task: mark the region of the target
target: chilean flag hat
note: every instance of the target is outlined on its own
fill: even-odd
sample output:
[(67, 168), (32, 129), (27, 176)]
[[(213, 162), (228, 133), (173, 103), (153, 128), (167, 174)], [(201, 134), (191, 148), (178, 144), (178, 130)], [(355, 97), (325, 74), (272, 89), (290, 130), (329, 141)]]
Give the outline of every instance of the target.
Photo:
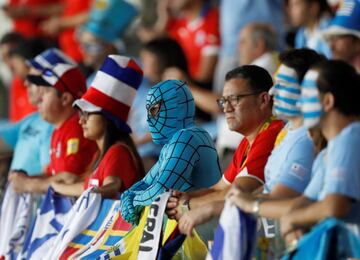
[(116, 55), (109, 55), (105, 60), (100, 69), (97, 73), (90, 87), (82, 97), (74, 102), (73, 106), (77, 107), (83, 111), (90, 112), (100, 112), (108, 119), (115, 123), (119, 130), (130, 133), (131, 129), (126, 122), (128, 118), (129, 112), (138, 88), (142, 82), (143, 74), (142, 70), (133, 59), (124, 56)]

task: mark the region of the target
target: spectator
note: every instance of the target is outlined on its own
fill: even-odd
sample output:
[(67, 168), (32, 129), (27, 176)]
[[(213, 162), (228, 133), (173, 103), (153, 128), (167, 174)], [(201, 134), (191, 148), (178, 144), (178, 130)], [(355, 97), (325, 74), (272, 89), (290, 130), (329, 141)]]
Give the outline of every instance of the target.
[(21, 34), (24, 38), (34, 38), (38, 39), (44, 36), (42, 31), (39, 25), (46, 19), (47, 19), (53, 15), (57, 15), (61, 12), (62, 6), (61, 2), (58, 0), (29, 0), (25, 1), (17, 0), (9, 0), (8, 3), (2, 6), (3, 11), (12, 19), (14, 32)]
[(218, 104), (223, 110), (225, 114), (229, 129), (240, 133), (244, 136), (235, 153), (232, 161), (225, 172), (221, 180), (210, 188), (202, 191), (191, 193), (184, 193), (174, 192), (167, 205), (167, 212), (169, 217), (174, 217), (179, 220), (183, 213), (182, 208), (186, 208), (198, 215), (195, 225), (203, 223), (212, 216), (220, 214), (224, 204), (225, 195), (230, 188), (230, 183), (236, 183), (245, 192), (253, 192), (264, 184), (264, 168), (268, 158), (273, 148), (276, 137), (284, 125), (282, 121), (273, 119), (272, 112), (271, 100), (268, 92), (273, 84), (271, 76), (263, 69), (254, 65), (247, 65), (237, 68), (229, 72), (226, 76), (226, 82), (224, 86), (223, 97), (219, 99)]
[(275, 32), (271, 26), (266, 24), (256, 23), (249, 23), (244, 27), (240, 33), (239, 38), (239, 42), (238, 47), (239, 55), (238, 59), (240, 65), (247, 65), (251, 64), (259, 66), (267, 70), (270, 75), (273, 76), (279, 64), (276, 53), (277, 47), (277, 36)]
[(22, 72), (19, 74), (15, 71), (11, 61), (11, 54), (13, 50), (18, 49), (24, 48), (27, 43), (25, 39), (19, 34), (15, 33), (9, 33), (4, 35), (0, 42), (0, 50), (2, 58), (4, 62), (10, 69), (13, 75), (10, 87), (9, 96), (9, 122), (13, 123), (17, 122), (22, 119), (27, 115), (31, 113), (36, 111), (36, 109), (29, 101), (27, 94), (26, 86), (24, 84), (24, 76), (26, 73)]
[(148, 29), (141, 28), (139, 32), (139, 37), (145, 41), (153, 39), (162, 35), (167, 34), (177, 41), (183, 49), (186, 55), (188, 61), (190, 77), (199, 83), (207, 85), (212, 82), (215, 68), (217, 60), (218, 50), (220, 42), (219, 31), (219, 16), (217, 7), (212, 7), (210, 1), (206, 0), (185, 0), (179, 1), (163, 0), (159, 3), (158, 18), (157, 23), (153, 29)]
[(290, 20), (293, 26), (298, 27), (298, 30), (295, 37), (295, 48), (309, 48), (314, 50), (328, 57), (332, 55), (329, 47), (327, 43), (322, 39), (321, 35), (321, 31), (325, 29), (329, 26), (332, 12), (327, 0), (289, 0), (288, 7)]
[[(10, 173), (19, 171), (26, 172), (30, 177), (43, 171), (48, 166), (49, 160), (50, 138), (53, 130), (52, 126), (41, 118), (39, 112), (35, 112), (30, 114), (15, 124), (9, 124), (0, 128), (0, 143), (3, 142), (8, 145), (14, 150), (14, 154), (10, 169)], [(37, 54), (37, 49), (34, 45), (36, 41), (25, 40), (16, 47), (10, 51), (9, 58), (9, 62), (16, 73), (24, 79), (29, 71), (28, 65), (26, 63), (26, 59), (33, 57)], [(25, 82), (29, 103), (36, 107), (39, 103), (41, 94), (39, 88)]]
[(272, 28), (276, 29), (279, 41), (278, 48), (282, 48), (282, 38), (284, 34), (284, 1), (282, 0), (269, 1), (257, 0), (244, 0), (240, 1), (236, 0), (224, 0), (220, 2), (220, 22), (221, 44), (218, 61), (215, 72), (214, 85), (214, 89), (217, 94), (221, 94), (224, 84), (225, 74), (236, 66), (238, 65), (238, 58), (237, 47), (239, 43), (238, 36), (245, 25), (252, 22), (271, 24)]
[(360, 162), (356, 153), (360, 143), (360, 109), (358, 98), (360, 91), (355, 86), (360, 84), (358, 75), (353, 67), (341, 61), (329, 61), (313, 68), (306, 76), (309, 82), (307, 91), (303, 93), (304, 98), (303, 107), (305, 124), (309, 127), (319, 123), (323, 134), (328, 141), (328, 148), (317, 159), (317, 171), (313, 173), (313, 178), (303, 194), (297, 201), (290, 212), (282, 217), (281, 222), (282, 235), (286, 236), (295, 230), (307, 228), (328, 217), (343, 218), (359, 234), (360, 221), (359, 216)]
[[(259, 66), (267, 70), (270, 75), (273, 76), (279, 64), (276, 50), (278, 41), (275, 32), (270, 25), (258, 23), (248, 23), (241, 31), (239, 37), (238, 51), (239, 53), (238, 60), (240, 65), (248, 65), (250, 64)], [(232, 156), (243, 136), (235, 132), (230, 131), (225, 121), (224, 117), (218, 117), (217, 124), (218, 133), (216, 146), (220, 155), (222, 169), (226, 169), (227, 165), (231, 162)], [(198, 95), (194, 95), (196, 99)]]
[[(250, 213), (254, 213), (263, 217), (274, 219), (278, 219), (284, 214), (287, 209), (286, 207), (273, 210), (273, 204), (263, 202), (281, 197), (281, 199), (299, 197), (303, 192), (310, 181), (312, 164), (315, 156), (314, 144), (310, 139), (308, 135), (307, 130), (302, 124), (302, 116), (298, 105), (302, 88), (299, 84), (302, 82), (306, 72), (313, 65), (325, 59), (325, 57), (309, 49), (296, 49), (283, 52), (280, 56), (281, 64), (275, 78), (275, 84), (270, 92), (274, 97), (274, 111), (276, 115), (288, 121), (287, 125), (283, 129), (279, 134), (276, 141), (275, 146), (265, 166), (265, 184), (262, 194), (251, 194), (241, 193), (242, 189), (232, 188), (232, 192), (239, 193), (237, 200), (237, 205), (244, 211)], [(311, 130), (313, 134), (316, 134), (315, 130)]]
[(90, 0), (61, 0), (62, 8), (60, 13), (42, 22), (41, 27), (45, 34), (49, 36), (59, 36), (59, 45), (62, 51), (77, 62), (82, 62), (83, 56), (80, 50), (79, 44), (75, 36), (75, 32), (77, 27), (85, 23), (88, 17), (88, 12), (90, 8), (92, 1)]
[(331, 50), (333, 58), (342, 60), (350, 64), (356, 69), (359, 74), (360, 70), (360, 0), (345, 0), (341, 8), (337, 12), (335, 18), (331, 22), (331, 24), (329, 28), (323, 32), (323, 35), (329, 43)]
[(62, 180), (67, 183), (71, 183), (77, 180), (81, 174), (84, 174), (96, 151), (96, 144), (84, 138), (82, 130), (78, 123), (79, 118), (72, 104), (75, 99), (80, 98), (86, 89), (85, 79), (79, 69), (71, 59), (57, 49), (49, 49), (29, 61), (32, 67), (27, 79), (30, 83), (41, 87), (42, 94), (39, 106), (39, 111), (43, 119), (54, 125), (55, 129), (51, 138), (50, 163), (43, 175), (29, 177), (20, 173), (12, 174), (9, 179), (17, 193), (31, 192), (32, 193), (42, 193), (46, 192), (51, 182), (57, 180)]
[(85, 138), (96, 141), (99, 151), (95, 157), (92, 164), (92, 174), (83, 181), (79, 181), (73, 184), (66, 184), (59, 182), (52, 182), (52, 187), (59, 193), (70, 196), (80, 196), (84, 190), (90, 187), (95, 187), (95, 192), (100, 193), (102, 197), (115, 198), (118, 192), (122, 192), (129, 188), (144, 176), (144, 171), (141, 159), (129, 134), (132, 130), (126, 123), (129, 110), (137, 89), (141, 82), (142, 78), (142, 71), (133, 60), (123, 56), (113, 55), (109, 55), (105, 60), (95, 78), (91, 88), (79, 99), (74, 102), (74, 106), (79, 110), (80, 116), (80, 124), (83, 129)]
[(187, 63), (185, 55), (179, 44), (175, 40), (168, 38), (159, 38), (146, 43), (140, 51), (140, 58), (143, 66), (144, 74), (144, 79), (137, 92), (129, 117), (129, 123), (133, 130), (132, 136), (137, 146), (144, 163), (145, 169), (147, 172), (156, 163), (162, 147), (152, 141), (147, 122), (147, 112), (145, 108), (146, 106), (146, 97), (151, 87), (161, 81), (165, 70), (170, 67), (175, 67), (183, 71), (187, 72)]
[[(122, 0), (110, 0), (108, 1), (96, 0), (91, 8), (88, 20), (84, 25), (80, 27), (79, 37), (80, 45), (84, 58), (83, 63), (96, 71), (98, 70), (107, 56), (111, 54), (115, 54), (119, 52), (116, 46), (117, 41), (122, 37), (125, 31), (137, 14), (137, 10), (134, 6), (127, 2)], [(88, 88), (93, 80), (95, 73), (94, 73), (88, 77), (87, 82)]]
[(122, 194), (121, 199), (121, 212), (124, 219), (130, 223), (138, 223), (142, 209), (146, 206), (151, 204), (161, 193), (168, 189), (175, 189), (183, 191), (190, 191), (212, 186), (220, 179), (221, 175), (217, 154), (211, 138), (208, 133), (194, 124), (195, 105), (191, 94), (185, 83), (180, 81), (170, 80), (161, 82), (150, 89), (147, 98), (148, 124), (154, 142), (160, 144), (164, 145), (158, 161), (151, 169), (144, 178)]

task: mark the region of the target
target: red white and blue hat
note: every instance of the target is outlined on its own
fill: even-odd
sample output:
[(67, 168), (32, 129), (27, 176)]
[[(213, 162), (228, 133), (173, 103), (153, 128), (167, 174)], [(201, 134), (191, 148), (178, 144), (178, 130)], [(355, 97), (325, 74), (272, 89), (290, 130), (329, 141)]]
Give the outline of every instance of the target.
[(86, 89), (86, 81), (85, 77), (77, 65), (73, 60), (58, 49), (54, 48), (50, 48), (41, 53), (34, 58), (27, 61), (28, 65), (31, 66), (40, 72), (40, 75), (28, 75), (27, 80), (34, 84), (41, 86), (49, 86), (53, 87), (57, 89), (61, 92), (68, 92), (72, 94), (75, 99), (79, 98), (85, 93)]
[(322, 32), (322, 36), (327, 40), (334, 35), (352, 35), (360, 39), (360, 0), (344, 0), (341, 5), (331, 23), (329, 27)]
[(142, 70), (134, 60), (128, 57), (117, 55), (109, 55), (105, 60), (100, 69), (97, 73), (90, 87), (81, 99), (76, 100), (73, 105), (86, 112), (101, 112), (109, 119), (116, 124), (119, 129), (130, 134), (131, 129), (126, 123), (128, 118), (129, 112), (138, 88), (142, 82), (143, 74)]

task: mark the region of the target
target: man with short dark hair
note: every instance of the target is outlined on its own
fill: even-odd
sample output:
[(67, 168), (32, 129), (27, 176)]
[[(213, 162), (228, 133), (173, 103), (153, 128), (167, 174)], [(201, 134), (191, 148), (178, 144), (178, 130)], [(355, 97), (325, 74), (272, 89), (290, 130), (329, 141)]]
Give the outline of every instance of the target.
[(51, 137), (50, 158), (50, 163), (43, 175), (30, 177), (22, 173), (15, 173), (10, 175), (9, 179), (14, 189), (18, 193), (45, 193), (51, 182), (56, 180), (71, 183), (80, 178), (82, 174), (86, 172), (87, 168), (92, 160), (97, 148), (94, 142), (84, 138), (82, 129), (79, 123), (79, 117), (72, 105), (75, 99), (79, 98), (86, 90), (85, 78), (82, 74), (78, 66), (68, 57), (58, 49), (48, 49), (31, 60), (28, 61), (31, 67), (30, 74), (27, 75), (27, 80), (30, 85), (35, 85), (42, 89), (41, 98), (39, 105), (39, 113), (43, 119), (56, 127)]
[(277, 135), (283, 126), (283, 122), (272, 117), (272, 110), (271, 99), (268, 93), (273, 84), (271, 76), (263, 68), (253, 65), (247, 65), (237, 68), (227, 73), (222, 97), (218, 100), (218, 104), (225, 114), (229, 129), (243, 134), (244, 138), (239, 145), (234, 155), (233, 160), (225, 172), (222, 179), (216, 184), (209, 189), (205, 189), (194, 193), (180, 193), (175, 191), (169, 201), (167, 207), (167, 212), (169, 216), (177, 219), (181, 218), (183, 212), (192, 209), (188, 212), (194, 215), (195, 223), (189, 223), (193, 226), (204, 222), (214, 215), (219, 215), (223, 207), (225, 195), (229, 189), (231, 183), (236, 183), (243, 192), (253, 192), (264, 184), (264, 167), (271, 152)]

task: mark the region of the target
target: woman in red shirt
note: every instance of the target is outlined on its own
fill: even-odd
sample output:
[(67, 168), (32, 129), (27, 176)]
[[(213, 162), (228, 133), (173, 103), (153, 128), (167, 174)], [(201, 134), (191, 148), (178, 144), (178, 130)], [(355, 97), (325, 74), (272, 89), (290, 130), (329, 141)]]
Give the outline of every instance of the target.
[(91, 174), (86, 175), (84, 180), (73, 184), (54, 182), (52, 185), (56, 192), (70, 196), (79, 196), (82, 192), (90, 187), (94, 187), (94, 191), (100, 193), (105, 197), (111, 198), (116, 197), (117, 193), (125, 190), (144, 176), (144, 170), (142, 162), (135, 145), (130, 136), (131, 130), (126, 122), (131, 105), (142, 79), (142, 71), (132, 59), (123, 56), (115, 55), (110, 55), (106, 59), (94, 79), (88, 91), (79, 99), (74, 102), (74, 106), (79, 110), (80, 119), (79, 122), (83, 129), (84, 137), (96, 141), (99, 151), (95, 157), (92, 164)]

